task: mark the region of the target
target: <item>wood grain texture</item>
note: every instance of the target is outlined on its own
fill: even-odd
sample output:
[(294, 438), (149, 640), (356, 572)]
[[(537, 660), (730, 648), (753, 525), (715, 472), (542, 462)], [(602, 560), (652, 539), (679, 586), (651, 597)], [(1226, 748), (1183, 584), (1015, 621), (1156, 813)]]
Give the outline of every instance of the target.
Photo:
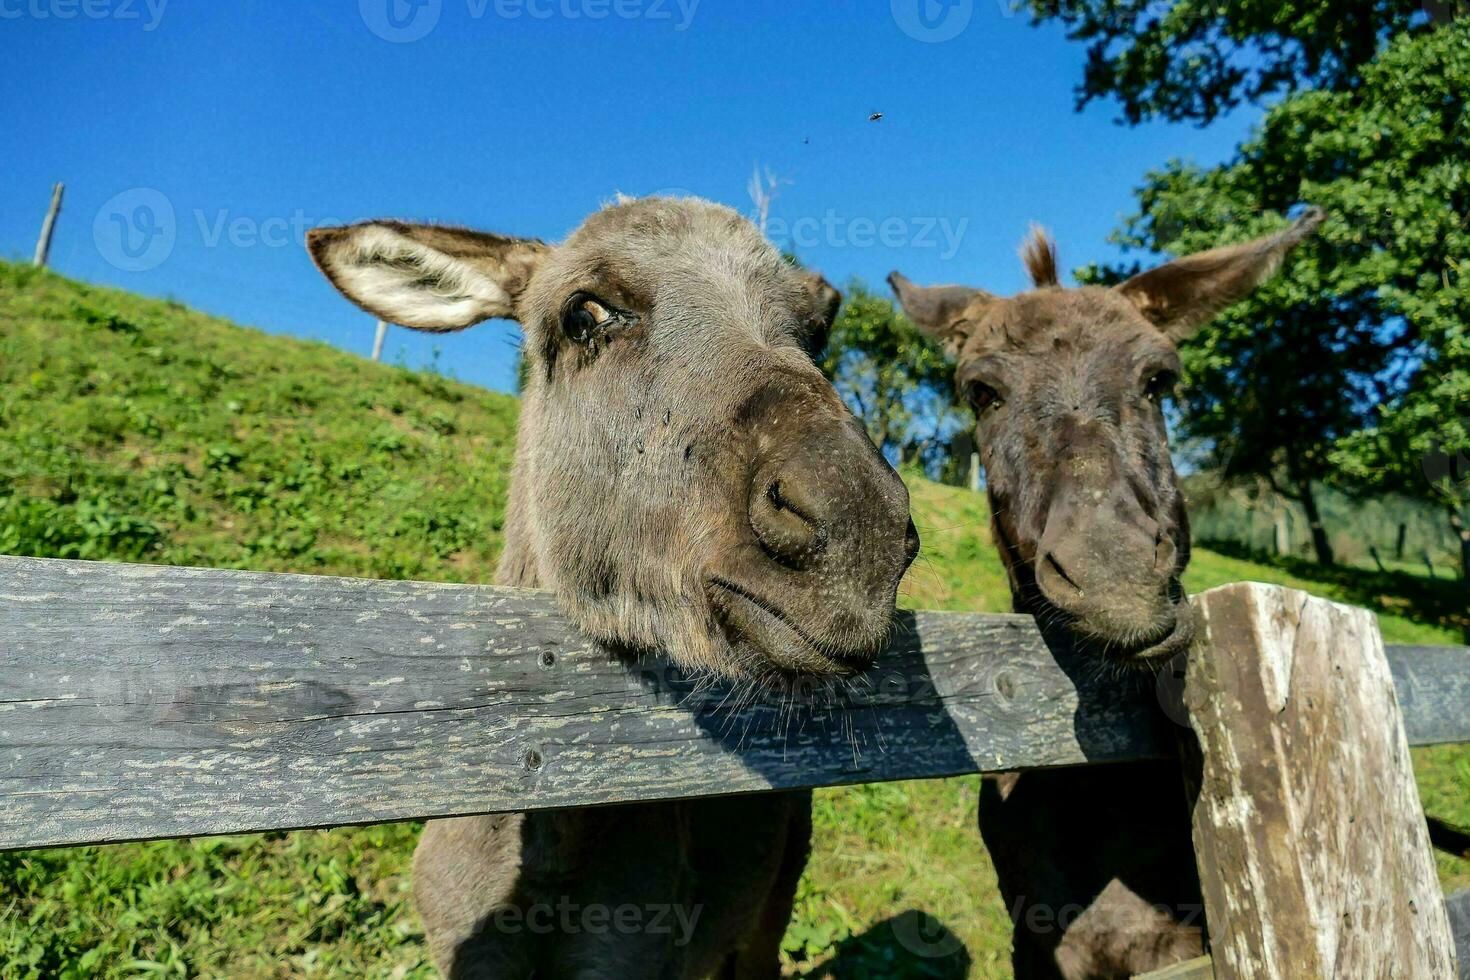
[[(939, 613), (903, 613), (893, 647), (868, 675), (838, 695), (816, 688), (795, 692), (798, 705), (770, 698), (733, 710), (747, 692), (701, 687), (660, 658), (618, 658), (577, 634), (546, 594), (498, 588), (0, 557), (0, 849), (361, 823), (482, 812), (683, 797), (1170, 756), (1178, 729), (1157, 708), (1160, 693), (1151, 677), (1121, 678), (1047, 648), (1028, 617)], [(1470, 716), (1452, 697), (1470, 684), (1470, 650), (1428, 650), (1413, 657), (1439, 657), (1435, 671), (1402, 668), (1417, 693), (1407, 703), (1433, 707), (1425, 732), (1436, 740), (1470, 740)]]
[(1027, 617), (904, 613), (893, 648), (862, 681), (835, 698), (822, 690), (796, 691), (800, 705), (765, 700), (732, 711), (747, 692), (701, 688), (660, 658), (628, 662), (579, 637), (545, 593), (495, 588), (0, 557), (0, 849), (359, 823), (482, 812), (675, 798), (1159, 756), (1172, 751), (1171, 724), (1155, 709), (1153, 681), (1108, 680), (1094, 663), (1058, 664)]
[(1463, 890), (1447, 896), (1445, 900), (1447, 911), (1450, 921), (1459, 963), (1459, 980), (1470, 980), (1470, 890)]
[(1470, 741), (1470, 646), (1394, 646), (1388, 648), (1390, 665), (1407, 736), (1412, 745)]
[(1190, 662), (1184, 695), (1203, 757), (1199, 791), (1194, 810), (1194, 837), (1209, 921), (1215, 972), (1222, 980), (1363, 977), (1432, 980), (1455, 977), (1453, 945), (1389, 666), (1373, 614), (1279, 587), (1241, 583), (1214, 590), (1197, 599), (1208, 632)]

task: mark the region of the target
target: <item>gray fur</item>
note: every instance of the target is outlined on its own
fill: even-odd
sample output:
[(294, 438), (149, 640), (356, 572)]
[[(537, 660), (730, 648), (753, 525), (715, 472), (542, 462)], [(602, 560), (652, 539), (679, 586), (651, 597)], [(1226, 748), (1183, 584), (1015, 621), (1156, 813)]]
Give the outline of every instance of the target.
[[(747, 221), (727, 208), (692, 200), (620, 201), (594, 214), (559, 247), (455, 229), (381, 222), (313, 233), (309, 245), (323, 273), (365, 309), (396, 309), (425, 329), (457, 329), (490, 316), (512, 315), (524, 327), (529, 379), (522, 406), (499, 584), (551, 589), (585, 633), (610, 644), (633, 649), (661, 648), (687, 669), (754, 683), (780, 684), (799, 674), (843, 675), (867, 667), (887, 640), (899, 580), (917, 549), (905, 489), (813, 363), (840, 298), (823, 279), (790, 267)], [(777, 977), (779, 945), (810, 842), (810, 793), (458, 818), (429, 824), (414, 859), (415, 893), (435, 960), (450, 977), (699, 977)], [(616, 908), (665, 906), (690, 936), (650, 928), (596, 932), (563, 924), (542, 935), (505, 917), (541, 908)], [(609, 326), (582, 340), (567, 336), (562, 317), (586, 293)]]
[[(1021, 253), (1037, 289), (1007, 299), (965, 286), (917, 286), (896, 272), (889, 279), (910, 319), (945, 343), (956, 356), (955, 388), (975, 405), (995, 542), (1009, 574), (1016, 609), (1035, 615), (1050, 643), (1079, 647), (1102, 664), (1151, 669), (1189, 648), (1197, 627), (1179, 580), (1191, 554), (1187, 519), (1170, 458), (1161, 403), (1180, 371), (1176, 345), (1273, 274), (1288, 253), (1322, 224), (1323, 213), (1312, 208), (1283, 233), (1166, 262), (1115, 287), (1061, 288), (1057, 280), (1055, 246), (1037, 229)], [(979, 824), (1014, 924), (1013, 969), (1018, 980), (1087, 980), (1145, 973), (1203, 953), (1204, 921), (1184, 796), (1176, 763), (1143, 762), (1085, 769), (1038, 770), (984, 781)]]

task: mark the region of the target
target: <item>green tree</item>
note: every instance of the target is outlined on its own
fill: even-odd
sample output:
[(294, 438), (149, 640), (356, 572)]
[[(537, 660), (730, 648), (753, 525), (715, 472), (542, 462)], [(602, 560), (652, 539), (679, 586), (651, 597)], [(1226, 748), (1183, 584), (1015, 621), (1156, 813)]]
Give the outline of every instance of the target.
[[(1255, 231), (1298, 201), (1311, 201), (1332, 214), (1318, 242), (1293, 255), (1286, 274), (1225, 315), (1184, 351), (1191, 382), (1181, 425), (1211, 443), (1227, 476), (1284, 474), (1284, 490), (1299, 499), (1317, 525), (1311, 482), (1330, 477), (1367, 489), (1429, 490), (1427, 480), (1409, 478), (1430, 448), (1452, 455), (1463, 451), (1468, 383), (1464, 325), (1470, 312), (1462, 272), (1470, 263), (1470, 124), (1464, 106), (1470, 83), (1470, 26), (1462, 20), (1427, 31), (1407, 31), (1358, 73), (1357, 84), (1338, 90), (1302, 91), (1276, 105), (1230, 162), (1208, 170), (1175, 161), (1146, 177), (1136, 213), (1115, 238), (1127, 247), (1180, 253)], [(1313, 526), (1319, 558), (1331, 560), (1325, 532)], [(1123, 270), (1092, 270), (1093, 277), (1121, 276)]]
[(1337, 442), (1332, 460), (1344, 479), (1361, 488), (1402, 492), (1441, 507), (1461, 546), (1462, 578), (1470, 584), (1470, 534), (1465, 515), (1470, 503), (1470, 284), (1470, 117), (1465, 102), (1470, 89), (1470, 21), (1461, 21), (1426, 36), (1396, 44), (1366, 76), (1361, 94), (1346, 102), (1359, 131), (1369, 135), (1354, 151), (1361, 175), (1354, 187), (1369, 203), (1389, 216), (1374, 239), (1371, 257), (1380, 275), (1379, 294), (1384, 316), (1400, 317), (1408, 326), (1408, 380), (1397, 396), (1379, 406), (1373, 423)]
[[(1289, 273), (1264, 285), (1244, 302), (1228, 310), (1180, 349), (1185, 371), (1176, 422), (1183, 438), (1197, 445), (1200, 461), (1230, 483), (1264, 480), (1277, 494), (1298, 501), (1306, 515), (1317, 560), (1330, 566), (1335, 558), (1313, 487), (1333, 474), (1329, 458), (1333, 440), (1369, 424), (1373, 406), (1384, 397), (1385, 376), (1392, 364), (1400, 332), (1368, 327), (1363, 290), (1340, 295), (1328, 283), (1334, 260), (1331, 241), (1305, 242), (1289, 259)], [(1113, 239), (1129, 247), (1184, 254), (1262, 235), (1283, 223), (1278, 215), (1253, 213), (1256, 187), (1232, 188), (1242, 175), (1231, 168), (1207, 171), (1176, 163), (1150, 176), (1141, 196), (1142, 208)], [(1133, 272), (1132, 268), (1084, 270), (1083, 279), (1116, 281)], [(1329, 224), (1321, 233), (1328, 240), (1338, 230)]]
[[(1178, 0), (1163, 5), (1154, 0), (1020, 0), (1035, 22), (1060, 21), (1067, 29), (1069, 38), (1087, 43), (1087, 61), (1077, 93), (1079, 108), (1096, 99), (1115, 97), (1130, 124), (1156, 117), (1205, 124), (1237, 105), (1303, 89), (1346, 91), (1355, 86), (1361, 69), (1390, 37), (1426, 30), (1430, 22), (1423, 0), (1282, 0), (1271, 4), (1253, 0)], [(1464, 6), (1464, 0), (1438, 0), (1434, 13)]]
[(873, 293), (856, 279), (846, 287), (844, 304), (830, 335), (821, 365), (841, 397), (862, 420), (874, 444), (895, 462), (920, 462), (932, 476), (941, 471), (947, 458), (948, 439), (969, 425), (968, 412), (956, 405), (951, 382), (952, 369), (940, 347), (905, 319), (888, 298)]

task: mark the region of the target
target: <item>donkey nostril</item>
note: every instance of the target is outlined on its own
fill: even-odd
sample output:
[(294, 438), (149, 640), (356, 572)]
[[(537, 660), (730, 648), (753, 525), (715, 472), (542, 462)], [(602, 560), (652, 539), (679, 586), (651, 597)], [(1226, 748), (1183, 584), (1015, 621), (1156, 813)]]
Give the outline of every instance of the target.
[(1162, 573), (1173, 573), (1177, 555), (1177, 547), (1171, 538), (1164, 535), (1161, 530), (1155, 545), (1155, 570)]
[(773, 560), (792, 568), (802, 568), (813, 559), (825, 543), (825, 529), (802, 508), (796, 505), (787, 494), (796, 495), (800, 493), (800, 487), (794, 487), (784, 494), (781, 480), (774, 480), (765, 486), (765, 491), (752, 497), (750, 508), (750, 523), (762, 548)]
[(772, 508), (789, 524), (806, 528), (815, 536), (820, 538), (824, 532), (821, 522), (805, 509), (795, 504), (782, 493), (781, 481), (777, 480), (769, 486), (766, 496)]
[(1067, 572), (1050, 551), (1044, 556), (1044, 561), (1054, 574), (1074, 590), (1080, 596), (1085, 595), (1084, 590)]
[(781, 496), (780, 489), (780, 481), (778, 480), (771, 483), (766, 492), (767, 498), (770, 502), (772, 506), (779, 510), (786, 510), (790, 509)]
[(905, 570), (911, 565), (918, 555), (921, 547), (921, 541), (916, 527), (911, 517), (907, 525), (905, 536), (905, 560), (904, 564)]

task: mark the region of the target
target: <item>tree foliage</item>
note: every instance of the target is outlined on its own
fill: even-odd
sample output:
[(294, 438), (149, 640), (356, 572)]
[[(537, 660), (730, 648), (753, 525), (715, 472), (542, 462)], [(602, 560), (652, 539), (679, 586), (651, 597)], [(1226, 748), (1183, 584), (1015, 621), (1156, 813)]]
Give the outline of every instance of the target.
[(1238, 104), (1309, 88), (1343, 92), (1355, 86), (1361, 67), (1372, 59), (1386, 38), (1424, 30), (1430, 21), (1421, 0), (1185, 0), (1162, 4), (1155, 0), (1023, 0), (1035, 23), (1057, 20), (1067, 28), (1069, 38), (1087, 43), (1087, 61), (1077, 93), (1079, 107), (1099, 98), (1115, 97), (1130, 124), (1155, 117), (1206, 124)]
[[(1470, 140), (1465, 98), (1470, 89), (1470, 25), (1464, 21), (1397, 38), (1348, 91), (1303, 91), (1271, 108), (1257, 131), (1227, 164), (1206, 170), (1176, 161), (1148, 175), (1139, 193), (1140, 210), (1115, 237), (1125, 246), (1179, 254), (1260, 233), (1281, 220), (1276, 214), (1303, 200), (1325, 207), (1332, 217), (1317, 240), (1294, 253), (1283, 275), (1225, 314), (1184, 350), (1189, 381), (1181, 424), (1190, 434), (1207, 441), (1226, 476), (1287, 474), (1297, 488), (1330, 476), (1364, 488), (1429, 493), (1420, 462), (1428, 452), (1464, 453), (1470, 401), (1470, 369), (1465, 328), (1470, 308)], [(1116, 278), (1126, 270), (1092, 270), (1093, 278)]]
[(1386, 313), (1404, 319), (1418, 360), (1403, 393), (1380, 407), (1375, 423), (1339, 441), (1331, 459), (1344, 479), (1364, 488), (1402, 492), (1440, 504), (1461, 544), (1462, 573), (1470, 582), (1470, 531), (1463, 513), (1470, 504), (1470, 296), (1470, 116), (1465, 107), (1470, 87), (1470, 23), (1463, 20), (1428, 37), (1396, 45), (1364, 80), (1365, 119), (1381, 133), (1365, 171), (1380, 178), (1372, 185), (1394, 211), (1394, 234), (1380, 244), (1376, 256), (1386, 269), (1380, 293)]
[(1352, 156), (1356, 172), (1327, 184), (1362, 202), (1359, 213), (1380, 215), (1371, 234), (1359, 234), (1355, 253), (1364, 278), (1376, 277), (1380, 317), (1402, 319), (1415, 363), (1402, 393), (1378, 408), (1376, 423), (1340, 441), (1333, 458), (1344, 473), (1362, 483), (1432, 495), (1463, 505), (1470, 502), (1470, 483), (1455, 461), (1470, 453), (1470, 252), (1470, 116), (1465, 103), (1470, 90), (1470, 22), (1461, 21), (1430, 36), (1398, 44), (1366, 75), (1363, 91), (1352, 99), (1339, 98), (1359, 145), (1344, 144), (1337, 157)]
[(845, 402), (862, 420), (873, 442), (893, 461), (919, 461), (931, 475), (936, 475), (946, 462), (948, 439), (969, 425), (968, 412), (956, 406), (951, 383), (952, 368), (940, 347), (905, 319), (889, 299), (871, 292), (863, 283), (854, 280), (845, 291), (845, 302), (832, 330), (821, 366)]

